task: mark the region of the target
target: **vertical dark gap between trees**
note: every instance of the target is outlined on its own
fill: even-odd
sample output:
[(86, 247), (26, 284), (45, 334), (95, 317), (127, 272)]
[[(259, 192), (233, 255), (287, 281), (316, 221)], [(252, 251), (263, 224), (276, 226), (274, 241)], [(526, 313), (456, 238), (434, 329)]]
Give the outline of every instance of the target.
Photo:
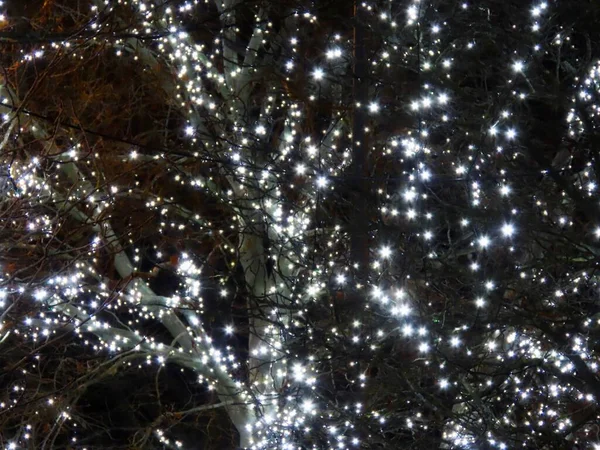
[(365, 107), (368, 97), (367, 70), (368, 70), (365, 45), (366, 36), (363, 17), (358, 1), (356, 0), (354, 6), (354, 37), (353, 96), (352, 154), (353, 160), (353, 167), (351, 183), (354, 200), (354, 219), (351, 225), (351, 256), (352, 262), (358, 264), (357, 276), (360, 283), (366, 282), (369, 254), (369, 216), (367, 210), (368, 206), (367, 197), (369, 188), (368, 167), (368, 146), (366, 141), (367, 137), (365, 132), (366, 120)]

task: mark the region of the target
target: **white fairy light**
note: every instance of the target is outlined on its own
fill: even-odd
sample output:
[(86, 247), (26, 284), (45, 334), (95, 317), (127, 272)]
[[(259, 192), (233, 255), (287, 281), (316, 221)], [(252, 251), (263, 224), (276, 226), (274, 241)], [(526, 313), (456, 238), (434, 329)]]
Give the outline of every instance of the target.
[(524, 68), (524, 63), (521, 61), (517, 61), (513, 63), (513, 71), (518, 72), (522, 72)]
[(484, 249), (490, 246), (491, 242), (490, 238), (489, 237), (484, 235), (479, 238), (478, 243), (479, 247), (484, 248)]
[(313, 72), (313, 78), (316, 80), (322, 80), (324, 77), (324, 70), (320, 68), (316, 68)]
[(515, 232), (515, 226), (509, 223), (507, 223), (502, 226), (502, 234), (507, 237), (511, 237)]

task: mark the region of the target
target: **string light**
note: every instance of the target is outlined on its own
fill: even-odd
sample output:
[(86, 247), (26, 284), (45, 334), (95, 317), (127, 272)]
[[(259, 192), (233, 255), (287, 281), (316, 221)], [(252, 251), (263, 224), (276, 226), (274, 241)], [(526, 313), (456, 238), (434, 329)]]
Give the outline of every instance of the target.
[[(2, 267), (0, 342), (14, 337), (39, 346), (67, 328), (82, 345), (109, 358), (133, 350), (146, 358), (145, 366), (160, 368), (172, 362), (195, 372), (204, 387), (240, 407), (228, 409), (244, 447), (257, 448), (343, 448), (368, 444), (372, 434), (357, 437), (365, 422), (388, 437), (387, 427), (417, 436), (428, 434), (438, 419), (422, 411), (452, 398), (444, 408), (458, 413), (439, 426), (447, 445), (465, 449), (478, 445), (509, 448), (502, 440), (518, 429), (524, 445), (534, 448), (548, 436), (572, 436), (573, 446), (591, 441), (595, 413), (576, 430), (573, 410), (596, 410), (595, 387), (580, 382), (597, 378), (598, 364), (594, 338), (600, 319), (586, 309), (598, 291), (595, 249), (600, 230), (592, 213), (597, 184), (594, 150), (585, 143), (597, 127), (600, 62), (579, 70), (584, 50), (558, 23), (560, 2), (514, 5), (527, 20), (515, 20), (502, 45), (524, 44), (504, 51), (480, 93), (472, 69), (478, 67), (483, 35), (466, 22), (493, 28), (500, 5), (462, 3), (450, 16), (442, 6), (420, 1), (389, 2), (389, 11), (369, 2), (358, 5), (371, 29), (381, 31), (381, 48), (369, 53), (369, 98), (352, 109), (345, 85), (350, 79), (352, 47), (342, 32), (329, 36), (310, 61), (302, 61), (318, 21), (314, 10), (293, 11), (285, 34), (278, 35), (268, 11), (257, 9), (250, 37), (243, 37), (229, 8), (215, 3), (223, 28), (206, 42), (197, 42), (187, 30), (195, 2), (164, 5), (138, 0), (131, 1), (131, 32), (117, 37), (95, 5), (84, 33), (59, 42), (33, 44), (13, 62), (19, 68), (67, 52), (74, 58), (85, 58), (82, 36), (95, 35), (86, 44), (159, 77), (178, 131), (166, 130), (164, 141), (183, 151), (127, 146), (111, 165), (102, 166), (79, 126), (59, 125), (65, 148), (49, 125), (29, 112), (8, 83), (2, 87), (3, 131), (7, 137), (0, 145), (16, 145), (24, 136), (34, 143), (11, 161), (2, 180), (3, 198), (26, 211), (21, 224), (18, 214), (6, 229), (26, 237), (25, 250), (45, 249), (74, 221), (73, 243), (57, 254), (82, 253), (60, 271), (24, 281), (16, 268)], [(124, 199), (141, 204), (156, 220), (156, 233), (186, 242), (169, 269), (178, 285), (170, 295), (159, 296), (148, 280), (157, 274), (143, 272), (122, 213)], [(371, 243), (364, 280), (355, 276), (365, 262), (348, 259), (355, 210), (344, 181), (352, 170), (352, 148), (368, 143), (368, 155), (386, 175), (373, 174), (377, 200), (367, 206), (382, 216), (368, 219), (383, 226), (363, 232)], [(562, 124), (569, 132), (551, 145), (556, 155), (544, 154), (545, 136), (534, 136), (529, 111), (548, 71), (541, 58), (561, 51), (557, 74), (573, 91)], [(399, 407), (370, 397), (370, 386), (386, 378), (370, 366), (385, 349), (422, 376), (426, 394)], [(240, 296), (251, 297), (247, 327), (226, 323), (213, 326), (208, 314), (211, 278), (190, 238), (210, 241), (223, 256), (214, 301), (233, 302)], [(196, 204), (163, 197), (173, 187), (205, 196), (227, 219), (206, 217), (182, 205)], [(44, 411), (72, 431), (78, 418), (55, 397), (46, 400)], [(370, 399), (342, 404), (325, 393), (340, 371), (348, 391)], [(400, 66), (418, 75), (409, 97), (380, 89), (396, 81)], [(243, 327), (257, 334), (244, 362), (231, 344)], [(173, 429), (154, 428), (151, 435), (164, 446), (184, 447)], [(168, 169), (170, 187), (141, 182), (153, 173), (148, 167)], [(1, 411), (18, 405), (25, 386), (16, 381)], [(99, 260), (107, 253), (120, 276), (116, 289)], [(361, 143), (356, 140), (350, 109), (366, 116)], [(25, 447), (33, 430), (23, 427), (7, 448)], [(328, 116), (317, 126), (314, 106), (326, 99)], [(17, 323), (8, 319), (25, 300), (32, 305)], [(359, 293), (357, 310), (343, 311), (351, 291)], [(170, 339), (156, 339), (147, 323), (160, 324)], [(389, 127), (401, 110), (411, 115), (406, 125)], [(417, 404), (431, 396), (436, 385), (444, 391), (432, 405)], [(246, 50), (232, 50), (232, 43), (248, 40)], [(241, 276), (246, 284), (241, 294), (232, 287)], [(265, 66), (280, 72), (271, 78), (263, 76)], [(108, 3), (109, 20), (121, 14)], [(306, 92), (293, 92), (295, 76)], [(558, 127), (552, 122), (544, 128), (550, 136)], [(335, 320), (322, 313), (329, 307)]]

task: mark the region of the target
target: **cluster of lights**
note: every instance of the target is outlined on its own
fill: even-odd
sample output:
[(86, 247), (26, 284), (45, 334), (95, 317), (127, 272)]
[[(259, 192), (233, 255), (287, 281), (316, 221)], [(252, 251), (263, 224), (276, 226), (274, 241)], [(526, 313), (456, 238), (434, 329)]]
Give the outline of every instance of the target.
[[(235, 42), (237, 29), (229, 25), (211, 44), (194, 42), (183, 26), (195, 4), (160, 7), (144, 0), (133, 0), (142, 33), (169, 30), (164, 36), (138, 42), (135, 37), (107, 41), (121, 58), (137, 58), (143, 66), (168, 65), (173, 77), (163, 88), (187, 120), (180, 133), (198, 162), (203, 162), (202, 145), (222, 165), (219, 177), (227, 180), (227, 186), (179, 167), (173, 183), (194, 188), (230, 207), (233, 223), (230, 230), (256, 229), (263, 236), (244, 235), (238, 243), (219, 244), (234, 268), (242, 265), (250, 293), (260, 300), (258, 316), (268, 317), (251, 323), (260, 337), (249, 350), (249, 361), (239, 361), (232, 348), (220, 349), (207, 331), (200, 255), (182, 253), (176, 271), (181, 283), (172, 297), (157, 296), (146, 281), (133, 277), (141, 257), (125, 253), (126, 236), (117, 236), (107, 216), (120, 197), (140, 194), (135, 185), (103, 186), (82, 157), (78, 141), (52, 161), (52, 168), (41, 167), (37, 159), (13, 161), (9, 172), (17, 187), (5, 195), (32, 205), (26, 218), (9, 225), (16, 230), (28, 230), (33, 244), (49, 241), (60, 225), (45, 209), (54, 208), (90, 230), (90, 242), (83, 257), (66, 272), (46, 277), (43, 286), (14, 282), (10, 273), (4, 273), (0, 315), (9, 310), (15, 298), (30, 298), (37, 307), (19, 326), (20, 337), (38, 343), (67, 325), (91, 350), (112, 355), (133, 349), (146, 356), (145, 364), (161, 366), (171, 361), (196, 371), (205, 386), (248, 405), (235, 420), (244, 445), (256, 448), (298, 448), (303, 437), (324, 430), (330, 448), (350, 448), (362, 442), (352, 420), (368, 418), (384, 430), (394, 410), (368, 410), (361, 404), (343, 404), (341, 414), (319, 395), (320, 361), (332, 356), (316, 343), (307, 357), (290, 354), (285, 345), (302, 333), (311, 341), (315, 330), (302, 317), (327, 296), (328, 280), (335, 279), (338, 289), (354, 288), (351, 263), (345, 257), (346, 230), (338, 224), (326, 229), (315, 220), (322, 203), (335, 193), (352, 159), (344, 143), (350, 134), (341, 112), (332, 112), (331, 123), (315, 138), (302, 127), (308, 102), (318, 103), (318, 91), (332, 90), (336, 76), (349, 70), (351, 62), (340, 35), (333, 36), (308, 76), (315, 92), (304, 102), (271, 86), (255, 117), (248, 117), (249, 79), (259, 74), (257, 57), (275, 32), (265, 12), (259, 10), (245, 59), (238, 64), (227, 42)], [(573, 381), (582, 369), (597, 377), (598, 364), (589, 330), (600, 325), (600, 319), (590, 318), (568, 337), (569, 347), (554, 348), (547, 335), (529, 325), (493, 323), (504, 311), (499, 304), (527, 308), (528, 298), (511, 298), (510, 291), (531, 289), (545, 293), (538, 303), (547, 311), (558, 311), (588, 285), (598, 285), (591, 266), (556, 277), (535, 265), (535, 258), (524, 254), (532, 216), (555, 234), (575, 226), (574, 212), (562, 203), (530, 193), (526, 201), (514, 193), (523, 184), (515, 172), (527, 133), (516, 112), (534, 91), (530, 79), (539, 45), (506, 62), (506, 90), (496, 94), (504, 102), (485, 113), (480, 130), (463, 130), (457, 104), (462, 95), (452, 80), (464, 56), (478, 47), (476, 41), (453, 45), (448, 55), (441, 52), (454, 25), (435, 16), (438, 11), (419, 0), (406, 2), (406, 25), (412, 30), (429, 26), (432, 38), (404, 50), (397, 43), (403, 32), (389, 13), (366, 3), (360, 4), (370, 19), (389, 26), (391, 36), (371, 62), (373, 74), (383, 73), (398, 62), (419, 65), (421, 95), (403, 105), (415, 118), (416, 128), (373, 144), (373, 152), (403, 165), (396, 177), (401, 187), (381, 188), (383, 222), (400, 225), (402, 240), (393, 244), (377, 233), (371, 255), (369, 285), (355, 287), (364, 295), (364, 311), (376, 311), (381, 320), (374, 333), (358, 312), (348, 331), (335, 327), (325, 330), (327, 338), (376, 353), (385, 340), (405, 340), (421, 369), (435, 375), (437, 389), (456, 398), (455, 407), (465, 423), (448, 419), (442, 434), (458, 448), (470, 448), (483, 437), (492, 448), (509, 448), (490, 431), (477, 438), (467, 424), (488, 421), (500, 430), (528, 426), (531, 440), (543, 429), (561, 433), (573, 426), (568, 403), (597, 404), (593, 394)], [(463, 271), (469, 293), (449, 300), (468, 305), (464, 319), (437, 317), (434, 283), (414, 273), (398, 275), (408, 244), (418, 249), (417, 259), (440, 271), (450, 262)], [(566, 121), (571, 139), (580, 144), (595, 127), (599, 112), (600, 66), (598, 62), (578, 84)], [(224, 238), (226, 234), (195, 212), (173, 204), (175, 199), (144, 193), (144, 207), (160, 216), (157, 230), (163, 234), (201, 229)], [(567, 159), (556, 168), (573, 189), (594, 201), (597, 186), (591, 152), (581, 151), (588, 160), (574, 175), (571, 149)], [(303, 41), (302, 28), (316, 24), (317, 17), (308, 12), (294, 15), (296, 29), (280, 62), (286, 75), (294, 75)], [(458, 182), (464, 192), (457, 202), (467, 217), (441, 217), (435, 183)], [(121, 278), (134, 280), (115, 293), (97, 259), (105, 245), (112, 251)], [(272, 115), (285, 113), (273, 157), (256, 156), (256, 147), (272, 141)], [(530, 9), (531, 32), (538, 35), (548, 14), (548, 4), (536, 2)], [(477, 360), (480, 375), (464, 376), (446, 363), (453, 358)], [(146, 322), (161, 322), (174, 337), (171, 343), (160, 342), (144, 332)], [(21, 64), (42, 58), (73, 44), (51, 43), (22, 56)], [(164, 155), (149, 155), (136, 148), (126, 158), (125, 164), (168, 163)], [(491, 367), (522, 362), (530, 376), (486, 374)], [(384, 120), (388, 108), (375, 96), (363, 107), (372, 121)], [(371, 383), (353, 361), (345, 377), (363, 391)], [(509, 258), (514, 280), (489, 272), (496, 258)], [(417, 407), (403, 426), (424, 433), (429, 425)], [(186, 448), (166, 430), (156, 429), (153, 435), (164, 445)], [(483, 397), (496, 416), (485, 419), (471, 399)], [(206, 144), (207, 121), (214, 122), (220, 136), (228, 137)], [(27, 132), (50, 143), (43, 124), (35, 122)], [(252, 382), (235, 379), (240, 364), (249, 364)], [(0, 103), (10, 109), (16, 97), (4, 91)], [(270, 274), (255, 261), (273, 260), (276, 270)], [(74, 421), (66, 409), (56, 410), (57, 420)], [(233, 20), (231, 11), (218, 4), (223, 21)], [(20, 442), (10, 442), (8, 449), (27, 445), (28, 430)], [(562, 45), (570, 39), (557, 34), (550, 45)], [(472, 338), (473, 322), (487, 330)], [(463, 2), (461, 12), (468, 15), (477, 8)], [(108, 318), (122, 314), (130, 318), (126, 324)], [(235, 326), (225, 324), (224, 335), (236, 334)], [(530, 408), (527, 402), (546, 398), (545, 403)], [(12, 331), (0, 327), (0, 342)], [(140, 45), (147, 49), (132, 56), (129, 52)], [(263, 255), (265, 239), (270, 241), (269, 255)], [(586, 233), (598, 239), (600, 227)], [(441, 141), (430, 139), (436, 132), (445, 135)], [(16, 396), (1, 408), (16, 406)], [(98, 31), (99, 22), (91, 21), (90, 30)], [(15, 121), (9, 110), (4, 122)], [(290, 205), (289, 192), (294, 192), (294, 205)], [(222, 69), (215, 63), (226, 56)], [(223, 287), (220, 298), (230, 298)], [(517, 417), (526, 408), (526, 420)]]

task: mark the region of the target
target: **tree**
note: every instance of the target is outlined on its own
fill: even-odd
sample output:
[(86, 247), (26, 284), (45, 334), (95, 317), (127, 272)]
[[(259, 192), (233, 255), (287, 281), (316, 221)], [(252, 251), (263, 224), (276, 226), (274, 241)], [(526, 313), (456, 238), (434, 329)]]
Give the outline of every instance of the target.
[(434, 1), (317, 2), (228, 0), (221, 2), (158, 1), (84, 2), (57, 0), (7, 4), (2, 26), (2, 176), (0, 254), (2, 272), (0, 437), (7, 448), (514, 448), (576, 448), (598, 441), (598, 301), (599, 210), (596, 195), (600, 162), (597, 147), (598, 6), (592, 2)]

